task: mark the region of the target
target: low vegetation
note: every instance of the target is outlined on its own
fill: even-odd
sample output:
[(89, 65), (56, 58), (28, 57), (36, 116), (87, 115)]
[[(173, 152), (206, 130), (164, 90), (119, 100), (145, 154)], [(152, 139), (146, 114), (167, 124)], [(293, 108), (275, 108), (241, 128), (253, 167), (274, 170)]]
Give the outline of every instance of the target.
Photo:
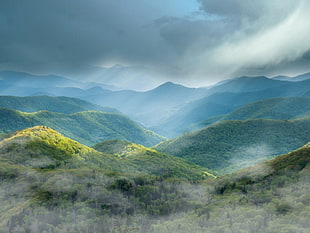
[[(215, 178), (208, 176), (192, 179), (172, 173), (168, 177), (166, 172), (154, 173), (151, 166), (158, 166), (156, 159), (161, 159), (160, 167), (172, 170), (178, 168), (193, 172), (199, 170), (198, 166), (194, 167), (178, 159), (174, 160), (174, 165), (170, 162), (174, 157), (158, 153), (154, 150), (124, 141), (113, 141), (103, 142), (93, 147), (108, 154), (102, 153), (64, 137), (48, 127), (41, 126), (2, 136), (0, 143), (0, 232), (138, 232), (143, 233), (182, 232), (268, 232), (306, 232), (309, 228), (309, 172), (310, 144), (290, 153), (233, 174)], [(41, 167), (27, 161), (34, 159), (44, 161), (44, 158), (63, 162), (59, 166), (49, 167)], [(145, 170), (144, 172), (130, 173), (130, 166), (135, 167), (134, 171)], [(62, 157), (55, 156), (62, 150)], [(139, 160), (145, 156), (146, 160)]]

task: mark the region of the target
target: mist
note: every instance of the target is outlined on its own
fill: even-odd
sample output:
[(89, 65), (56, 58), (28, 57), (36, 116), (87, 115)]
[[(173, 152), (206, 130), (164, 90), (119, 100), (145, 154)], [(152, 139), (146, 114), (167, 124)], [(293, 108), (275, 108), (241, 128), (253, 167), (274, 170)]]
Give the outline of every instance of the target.
[[(30, 168), (26, 168), (14, 177), (3, 179), (3, 173), (0, 188), (0, 199), (2, 210), (0, 227), (3, 232), (118, 232), (143, 232), (162, 233), (174, 232), (178, 233), (193, 232), (276, 232), (280, 230), (285, 232), (306, 232), (309, 226), (308, 219), (309, 215), (308, 206), (309, 202), (308, 189), (309, 182), (308, 167), (296, 174), (287, 172), (278, 177), (273, 177), (274, 169), (262, 169), (266, 172), (261, 172), (249, 169), (231, 177), (227, 176), (196, 183), (179, 180), (169, 180), (163, 181), (150, 179), (151, 183), (143, 183), (139, 177), (125, 178), (132, 186), (116, 186), (124, 178), (105, 175), (95, 171), (87, 176), (84, 170), (78, 172), (73, 170), (43, 173)], [(144, 189), (141, 197), (137, 196), (138, 189)], [(166, 206), (161, 206), (166, 200), (170, 203)], [(267, 176), (274, 178), (265, 180)], [(260, 182), (266, 180), (264, 184)]]

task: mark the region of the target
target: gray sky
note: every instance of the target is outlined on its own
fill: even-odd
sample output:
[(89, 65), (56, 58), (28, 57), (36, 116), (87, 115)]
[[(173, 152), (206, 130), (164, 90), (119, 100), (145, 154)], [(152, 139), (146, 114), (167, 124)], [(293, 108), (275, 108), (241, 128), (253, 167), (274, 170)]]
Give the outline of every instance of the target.
[[(243, 0), (108, 0), (0, 0), (0, 61), (2, 69), (7, 64), (29, 64), (47, 67), (49, 63), (64, 64), (68, 63), (105, 66), (117, 64), (141, 66), (148, 69), (153, 76), (163, 80), (170, 80), (181, 83), (196, 85), (204, 85), (220, 80), (242, 75), (272, 75), (283, 74), (292, 75), (310, 71), (310, 0), (261, 0), (257, 1)], [(57, 65), (52, 67), (57, 73)], [(75, 66), (69, 65), (71, 70)]]

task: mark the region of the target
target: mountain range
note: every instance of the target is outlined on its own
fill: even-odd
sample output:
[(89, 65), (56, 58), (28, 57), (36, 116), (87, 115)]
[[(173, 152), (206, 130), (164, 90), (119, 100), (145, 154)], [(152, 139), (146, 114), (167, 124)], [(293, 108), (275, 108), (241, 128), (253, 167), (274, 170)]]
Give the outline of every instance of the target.
[[(234, 110), (243, 106), (257, 101), (271, 98), (288, 97), (309, 97), (310, 79), (298, 82), (278, 81), (271, 81), (273, 87), (268, 86), (270, 81), (264, 77), (255, 77), (256, 83), (260, 80), (262, 84), (257, 88), (251, 84), (251, 77), (244, 77), (237, 79), (230, 80), (220, 85), (208, 90), (208, 93), (213, 93), (203, 98), (195, 100), (181, 106), (169, 117), (156, 126), (152, 126), (151, 129), (167, 137), (172, 138), (176, 137), (184, 133), (197, 129), (198, 123), (211, 117), (215, 117), (228, 114)], [(247, 91), (247, 86), (254, 91), (251, 92)]]
[[(150, 233), (247, 232), (263, 233), (286, 232), (309, 232), (309, 207), (310, 109), (310, 83), (307, 74), (294, 78), (241, 77), (224, 81), (210, 87), (200, 88), (190, 88), (170, 82), (148, 91), (119, 90), (108, 85), (88, 82), (78, 82), (59, 76), (52, 75), (46, 76), (12, 72), (1, 72), (0, 78), (0, 131), (0, 232), (117, 232)], [(122, 72), (123, 67), (114, 67)], [(98, 78), (103, 73), (99, 69)]]
[[(211, 117), (227, 114), (235, 109), (252, 102), (269, 98), (284, 97), (309, 97), (309, 90), (310, 80), (306, 74), (293, 78), (295, 82), (267, 78), (262, 76), (258, 77), (241, 77), (223, 81), (213, 86), (206, 88), (190, 88), (169, 82), (163, 84), (149, 91), (140, 92), (127, 90), (117, 91), (108, 90), (99, 85), (90, 87), (87, 83), (76, 82), (68, 79), (57, 76), (38, 76), (25, 73), (15, 72), (1, 72), (0, 77), (2, 84), (0, 91), (0, 95), (17, 95), (21, 96), (38, 95), (63, 96), (74, 97), (107, 107), (115, 108), (132, 119), (164, 136), (172, 138), (179, 136), (183, 133), (192, 130), (189, 125), (197, 125), (197, 123)], [(28, 85), (34, 80), (36, 84)]]

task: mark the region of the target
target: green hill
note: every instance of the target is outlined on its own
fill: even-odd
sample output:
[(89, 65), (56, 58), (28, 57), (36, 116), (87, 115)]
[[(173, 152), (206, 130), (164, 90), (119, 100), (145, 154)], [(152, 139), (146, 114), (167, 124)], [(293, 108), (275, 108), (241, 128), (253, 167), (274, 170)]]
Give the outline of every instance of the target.
[(57, 132), (45, 126), (37, 126), (32, 128), (26, 129), (9, 134), (1, 136), (0, 147), (0, 157), (2, 161), (9, 161), (15, 164), (20, 164), (32, 167), (49, 168), (53, 168), (69, 162), (75, 163), (83, 161), (82, 155), (95, 152), (95, 150), (63, 136)]
[(154, 174), (160, 174), (165, 177), (186, 177), (190, 180), (192, 176), (201, 179), (202, 173), (206, 176), (213, 176), (209, 173), (206, 170), (199, 166), (189, 163), (182, 159), (167, 154), (161, 153), (153, 149), (147, 148), (143, 146), (128, 142), (124, 141), (112, 140), (108, 140), (95, 145), (93, 148), (98, 151), (109, 154), (113, 154), (114, 156), (123, 160), (135, 166), (137, 171), (142, 171)]
[(32, 113), (28, 113), (7, 109), (0, 109), (0, 131), (7, 133), (39, 125), (43, 125), (48, 126), (77, 141), (86, 145), (94, 145), (94, 144), (104, 140), (115, 139), (126, 140), (148, 146), (156, 144), (164, 139), (160, 136), (150, 131), (143, 128), (139, 125), (123, 115), (115, 113), (108, 113), (92, 111), (82, 112), (71, 114), (66, 114), (43, 111)]
[(181, 177), (191, 179), (201, 179), (209, 174), (203, 168), (193, 164), (189, 164), (183, 160), (170, 155), (164, 154), (137, 144), (121, 141), (114, 140), (102, 142), (94, 146), (94, 149), (81, 144), (60, 134), (56, 131), (46, 126), (36, 126), (9, 134), (0, 136), (0, 158), (2, 162), (8, 162), (29, 167), (40, 168), (83, 168), (104, 169), (107, 171), (134, 174), (149, 174), (167, 177)]
[(102, 107), (77, 98), (63, 97), (38, 96), (21, 97), (11, 96), (0, 96), (0, 108), (5, 108), (17, 110), (25, 112), (36, 112), (41, 110), (45, 110), (53, 112), (65, 113), (67, 114), (91, 110), (94, 111), (111, 112), (115, 113), (119, 112), (115, 109), (106, 107)]
[(201, 127), (208, 125), (215, 122), (226, 120), (236, 120), (259, 119), (257, 118), (266, 119), (273, 119), (286, 120), (308, 116), (310, 115), (310, 98), (296, 97), (287, 97), (285, 98), (274, 98), (253, 102), (255, 103), (248, 104), (237, 109), (226, 115), (209, 118), (197, 124)]
[(267, 120), (263, 119), (240, 121), (225, 121), (212, 125), (200, 130), (185, 134), (176, 139), (166, 141), (152, 147), (159, 151), (177, 156), (213, 170), (220, 171), (225, 173), (234, 171), (241, 168), (257, 163), (262, 159), (266, 159), (267, 156), (273, 156), (289, 152), (303, 145), (309, 141), (310, 129), (310, 118), (305, 118), (294, 120)]

